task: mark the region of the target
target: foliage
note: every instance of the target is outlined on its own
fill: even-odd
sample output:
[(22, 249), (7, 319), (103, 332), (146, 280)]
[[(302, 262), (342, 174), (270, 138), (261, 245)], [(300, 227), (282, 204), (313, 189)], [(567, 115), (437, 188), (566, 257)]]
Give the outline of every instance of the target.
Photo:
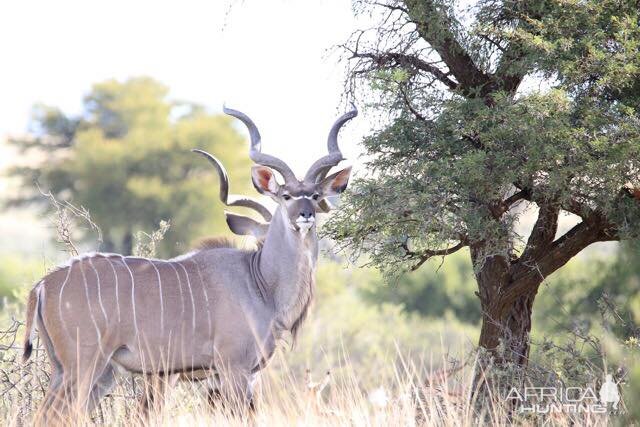
[(613, 332), (622, 339), (640, 339), (640, 242), (627, 242), (622, 247), (613, 266), (597, 284), (596, 288), (590, 296), (591, 301), (599, 296), (599, 307), (601, 312), (608, 312), (607, 320)]
[(433, 259), (427, 262), (424, 267), (417, 271), (405, 274), (392, 283), (385, 282), (382, 277), (373, 277), (368, 280), (361, 281), (360, 291), (366, 302), (381, 303), (391, 303), (401, 305), (409, 312), (415, 312), (426, 318), (434, 319), (452, 316), (460, 321), (476, 325), (481, 315), (474, 292), (476, 286), (473, 275), (473, 270), (466, 251), (462, 251), (444, 259)]
[[(623, 341), (640, 338), (640, 307), (639, 300), (640, 272), (638, 268), (638, 258), (639, 254), (637, 242), (624, 242), (614, 258), (610, 260), (595, 258), (573, 262), (560, 272), (549, 279), (550, 284), (541, 289), (541, 302), (539, 310), (534, 317), (540, 329), (540, 336), (570, 331), (578, 331), (582, 334), (590, 333), (600, 335), (605, 332), (613, 335), (619, 340)], [(604, 331), (599, 331), (600, 326)]]
[[(403, 363), (410, 363), (428, 370), (442, 368), (448, 357), (462, 359), (471, 349), (470, 341), (477, 336), (477, 328), (458, 321), (452, 314), (438, 319), (432, 318), (428, 320), (416, 313), (407, 312), (402, 304), (381, 301), (372, 304), (370, 298), (362, 298), (362, 289), (382, 280), (380, 275), (373, 269), (345, 269), (336, 263), (324, 259), (318, 267), (316, 304), (310, 317), (303, 326), (303, 332), (294, 350), (286, 354), (288, 369), (301, 374), (306, 366), (318, 371), (329, 369), (338, 372), (341, 357), (347, 357), (350, 364), (357, 367), (360, 385), (376, 388), (381, 382), (392, 380)], [(404, 360), (398, 358), (399, 354), (403, 354)]]
[(182, 252), (194, 237), (208, 232), (224, 230), (221, 208), (216, 202), (218, 190), (215, 173), (207, 162), (190, 152), (191, 147), (205, 149), (219, 157), (227, 168), (238, 192), (249, 191), (249, 164), (241, 137), (226, 117), (209, 115), (198, 105), (174, 102), (167, 99), (168, 88), (149, 78), (133, 78), (122, 82), (111, 80), (96, 84), (85, 98), (82, 113), (71, 118), (55, 107), (35, 106), (33, 116), (32, 137), (11, 141), (28, 154), (29, 163), (12, 169), (11, 174), (22, 179), (22, 193), (8, 202), (10, 206), (35, 202), (43, 206), (46, 201), (37, 192), (33, 182), (38, 182), (44, 191), (50, 191), (58, 200), (71, 202), (90, 211), (95, 222), (101, 226), (104, 236), (104, 250), (132, 253), (133, 231), (154, 229), (161, 220), (171, 220), (173, 225), (159, 249), (160, 254), (167, 256)]
[[(480, 345), (495, 352), (507, 340), (513, 359), (526, 364), (533, 303), (540, 283), (588, 246), (597, 242), (640, 238), (640, 119), (637, 82), (640, 78), (640, 23), (637, 2), (540, 0), (522, 1), (480, 0), (464, 11), (455, 0), (355, 1), (357, 10), (380, 17), (379, 24), (368, 30), (356, 31), (343, 47), (350, 60), (350, 88), (381, 115), (380, 125), (364, 140), (367, 173), (352, 182), (339, 211), (330, 219), (324, 232), (356, 256), (362, 253), (392, 281), (405, 271), (416, 270), (432, 257), (446, 256), (468, 247), (476, 277), (483, 322)], [(520, 235), (518, 226), (522, 206), (538, 208), (535, 226)], [(561, 210), (583, 220), (556, 238)]]
[[(357, 45), (349, 45), (355, 60), (353, 76), (365, 79), (380, 100), (371, 102), (374, 108), (391, 112), (389, 124), (366, 138), (364, 146), (371, 159), (367, 163), (368, 175), (352, 183), (347, 201), (331, 223), (329, 234), (350, 248), (366, 250), (376, 265), (386, 270), (415, 268), (426, 254), (460, 242), (484, 242), (486, 256), (501, 254), (510, 259), (520, 236), (513, 236), (513, 225), (518, 217), (509, 213), (508, 196), (524, 188), (527, 194), (520, 195), (539, 204), (551, 202), (583, 217), (594, 209), (616, 224), (619, 238), (637, 237), (640, 209), (633, 199), (619, 197), (624, 185), (640, 186), (640, 117), (637, 110), (638, 94), (631, 86), (640, 79), (638, 21), (636, 5), (617, 7), (620, 2), (512, 2), (482, 1), (476, 8), (473, 23), (466, 28), (457, 21), (448, 2), (406, 2), (387, 2), (396, 8), (385, 27), (384, 23), (370, 41), (364, 32)], [(501, 87), (487, 95), (468, 93), (460, 81), (444, 96), (440, 95), (445, 83), (426, 67), (429, 50), (439, 53), (436, 36), (441, 14), (483, 76), (501, 79), (519, 73), (519, 80), (544, 73), (555, 78), (546, 82), (552, 90), (509, 91)], [(420, 21), (408, 35), (395, 27), (411, 19)], [(509, 52), (505, 45), (517, 50), (518, 60), (506, 57)], [(621, 96), (603, 98), (609, 91)], [(594, 58), (584, 58), (585, 51), (591, 52)], [(452, 75), (455, 64), (446, 63)], [(487, 38), (502, 46), (499, 50)], [(428, 15), (432, 6), (438, 13)], [(357, 2), (372, 7), (368, 2)]]
[(156, 256), (158, 244), (163, 240), (165, 235), (170, 228), (170, 223), (166, 221), (160, 221), (158, 229), (149, 234), (143, 231), (138, 231), (135, 236), (136, 241), (134, 247), (133, 254), (140, 257), (149, 258)]
[(21, 291), (23, 286), (34, 283), (39, 274), (42, 272), (42, 268), (37, 261), (31, 260), (25, 260), (19, 257), (5, 255), (0, 260), (0, 315), (7, 302), (15, 302), (16, 299), (26, 296), (26, 291), (23, 295)]

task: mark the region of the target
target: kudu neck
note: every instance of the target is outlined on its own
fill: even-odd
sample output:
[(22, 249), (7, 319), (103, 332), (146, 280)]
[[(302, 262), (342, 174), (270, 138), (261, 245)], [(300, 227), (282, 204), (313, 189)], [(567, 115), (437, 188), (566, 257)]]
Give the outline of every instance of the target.
[(296, 295), (300, 282), (308, 280), (308, 275), (314, 274), (318, 253), (318, 243), (315, 225), (304, 235), (293, 229), (291, 223), (282, 209), (279, 206), (274, 214), (261, 251), (260, 260), (260, 267), (261, 273), (273, 293), (276, 305), (286, 305), (288, 301), (278, 301), (278, 299), (287, 299)]

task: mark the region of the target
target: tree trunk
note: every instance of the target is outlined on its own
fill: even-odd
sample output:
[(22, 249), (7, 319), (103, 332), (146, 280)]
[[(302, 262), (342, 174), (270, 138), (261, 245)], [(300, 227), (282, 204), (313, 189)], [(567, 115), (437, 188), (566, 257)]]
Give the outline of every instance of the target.
[(498, 300), (483, 308), (482, 324), (479, 345), (491, 352), (498, 364), (509, 362), (523, 368), (527, 367), (530, 347), (529, 337), (531, 330), (532, 307), (537, 291), (537, 286), (534, 291), (530, 291), (516, 297), (515, 301), (510, 303), (507, 307)]
[[(527, 366), (529, 354), (529, 340), (533, 303), (540, 283), (528, 283), (524, 286), (520, 286), (516, 283), (511, 281), (511, 264), (505, 256), (495, 255), (486, 258), (477, 250), (471, 248), (472, 261), (476, 270), (476, 277), (478, 285), (478, 296), (480, 297), (483, 315), (479, 345), (489, 351), (497, 364), (512, 363), (523, 368)], [(510, 291), (515, 288), (523, 289), (514, 296)], [(530, 277), (526, 279), (531, 281)]]
[(123, 241), (122, 254), (128, 256), (133, 254), (133, 247), (134, 243), (133, 238), (133, 233), (129, 230), (127, 230), (124, 236)]
[(108, 230), (104, 233), (103, 242), (101, 248), (99, 248), (99, 250), (105, 252), (112, 253), (116, 251), (116, 246)]

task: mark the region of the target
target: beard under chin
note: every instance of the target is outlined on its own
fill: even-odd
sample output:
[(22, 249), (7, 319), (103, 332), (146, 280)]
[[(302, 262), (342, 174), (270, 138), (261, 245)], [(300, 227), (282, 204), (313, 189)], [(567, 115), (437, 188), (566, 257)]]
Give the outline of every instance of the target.
[(310, 223), (301, 223), (296, 224), (297, 226), (297, 230), (303, 238), (306, 237), (307, 233), (313, 228), (314, 224), (314, 222), (310, 222)]

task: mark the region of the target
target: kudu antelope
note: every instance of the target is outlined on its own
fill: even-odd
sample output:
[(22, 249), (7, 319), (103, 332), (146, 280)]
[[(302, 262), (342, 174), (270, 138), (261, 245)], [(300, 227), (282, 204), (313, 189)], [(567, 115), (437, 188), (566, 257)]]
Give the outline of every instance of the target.
[[(347, 186), (351, 168), (326, 176), (343, 158), (337, 143), (338, 133), (343, 124), (358, 114), (355, 108), (335, 121), (328, 138), (329, 153), (314, 163), (301, 181), (282, 160), (261, 152), (261, 136), (250, 118), (239, 111), (224, 109), (226, 113), (242, 121), (250, 132), (250, 158), (257, 164), (251, 170), (255, 189), (277, 202), (274, 215), (252, 199), (229, 196), (221, 181), (221, 199), (228, 205), (254, 208), (270, 221), (267, 225), (239, 215), (227, 215), (230, 227), (235, 233), (261, 235), (264, 242), (255, 250), (243, 250), (232, 247), (206, 247), (169, 260), (150, 259), (98, 253), (76, 257), (48, 274), (34, 286), (29, 296), (24, 354), (25, 361), (30, 357), (35, 327), (39, 332), (52, 366), (50, 385), (38, 413), (44, 419), (63, 419), (75, 408), (88, 411), (113, 387), (116, 373), (121, 371), (157, 375), (200, 372), (219, 376), (219, 391), (224, 398), (244, 404), (251, 403), (253, 385), (258, 374), (274, 353), (278, 339), (289, 331), (295, 336), (305, 316), (313, 295), (318, 249), (315, 214), (328, 208), (325, 198), (341, 193)], [(279, 185), (273, 169), (282, 175), (284, 183)], [(213, 156), (200, 151), (215, 164), (219, 164)]]

